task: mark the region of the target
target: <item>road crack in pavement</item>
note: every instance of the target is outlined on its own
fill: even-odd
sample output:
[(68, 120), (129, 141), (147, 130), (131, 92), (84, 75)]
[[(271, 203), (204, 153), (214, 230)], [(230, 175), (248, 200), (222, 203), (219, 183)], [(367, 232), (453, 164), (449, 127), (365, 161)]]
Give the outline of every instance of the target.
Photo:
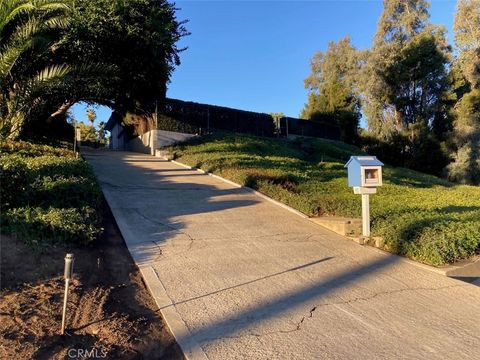
[(358, 297), (350, 300), (337, 302), (319, 304), (314, 306), (309, 310), (307, 315), (303, 316), (291, 329), (285, 329), (263, 332), (256, 332), (252, 331), (234, 336), (227, 336), (204, 339), (201, 340), (212, 341), (227, 339), (236, 339), (251, 336), (258, 338), (271, 335), (291, 333), (302, 330), (302, 326), (308, 319), (313, 318), (314, 313), (319, 307), (335, 306), (354, 303), (360, 301), (368, 301), (379, 296), (388, 295), (410, 291), (434, 291), (458, 287), (465, 287), (468, 285), (452, 285), (450, 286), (446, 286), (434, 288), (430, 288), (424, 287), (401, 289), (382, 292), (377, 293), (370, 296), (362, 297)]
[(410, 288), (393, 290), (381, 292), (376, 293), (370, 296), (362, 297), (357, 297), (350, 300), (342, 301), (338, 302), (328, 303), (319, 304), (310, 309), (309, 315), (303, 316), (297, 324), (296, 330), (300, 330), (302, 325), (306, 319), (313, 317), (313, 313), (318, 307), (335, 306), (355, 303), (361, 301), (368, 301), (375, 298), (379, 296), (395, 294), (410, 291), (434, 291), (452, 288), (459, 287), (465, 287), (468, 285), (449, 285), (451, 286), (446, 286), (434, 288), (421, 287), (415, 288)]
[[(188, 246), (187, 251), (191, 249), (194, 243), (195, 239), (194, 237), (193, 237), (188, 233), (184, 231), (180, 230), (176, 228), (172, 225), (170, 224), (164, 223), (155, 219), (152, 219), (141, 212), (137, 209), (134, 209), (135, 212), (143, 218), (148, 221), (154, 224), (166, 227), (177, 233), (185, 235), (190, 241), (189, 245)], [(154, 243), (158, 246), (161, 246), (156, 243)]]

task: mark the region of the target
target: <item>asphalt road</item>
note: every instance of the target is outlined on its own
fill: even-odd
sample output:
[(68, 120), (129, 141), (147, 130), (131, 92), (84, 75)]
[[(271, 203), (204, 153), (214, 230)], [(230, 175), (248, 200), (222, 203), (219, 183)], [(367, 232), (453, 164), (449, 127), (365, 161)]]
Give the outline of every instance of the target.
[(188, 358), (195, 359), (467, 359), (478, 359), (480, 352), (480, 287), (442, 276), (415, 266), (395, 256), (353, 243), (252, 193), (212, 177), (148, 155), (101, 150), (84, 152), (85, 157), (92, 165), (129, 249), (172, 332)]

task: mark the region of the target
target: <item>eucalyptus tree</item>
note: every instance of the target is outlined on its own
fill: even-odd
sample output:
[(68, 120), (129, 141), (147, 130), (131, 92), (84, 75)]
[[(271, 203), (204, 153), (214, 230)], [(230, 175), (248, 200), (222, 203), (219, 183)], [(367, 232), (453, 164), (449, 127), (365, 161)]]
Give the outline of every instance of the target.
[(447, 166), (448, 175), (451, 180), (465, 183), (480, 184), (480, 0), (458, 0), (454, 22), (455, 40), (459, 53), (456, 63), (461, 70), (463, 76), (466, 80), (469, 90), (462, 94), (455, 107), (455, 118), (453, 136), (454, 153), (452, 163)]
[(309, 90), (307, 102), (299, 117), (314, 120), (317, 118), (331, 118), (340, 126), (342, 133), (342, 138), (344, 141), (351, 142), (355, 139), (360, 117), (360, 103), (356, 83), (357, 74), (360, 68), (360, 57), (356, 50), (352, 45), (349, 37), (346, 37), (337, 42), (330, 42), (325, 52), (317, 52), (311, 60), (311, 74), (304, 80), (305, 87)]
[(455, 43), (460, 53), (458, 61), (464, 75), (473, 88), (480, 88), (480, 0), (458, 0), (456, 12), (454, 20)]
[(413, 138), (416, 133), (413, 129), (417, 128), (426, 131), (433, 126), (433, 121), (441, 121), (444, 117), (437, 113), (442, 110), (441, 103), (448, 88), (447, 67), (451, 50), (446, 40), (444, 28), (429, 23), (428, 2), (424, 0), (384, 0), (384, 9), (378, 24), (373, 46), (363, 73), (362, 87), (364, 99), (364, 112), (367, 118), (369, 131), (382, 138), (388, 138), (393, 133), (410, 129)]

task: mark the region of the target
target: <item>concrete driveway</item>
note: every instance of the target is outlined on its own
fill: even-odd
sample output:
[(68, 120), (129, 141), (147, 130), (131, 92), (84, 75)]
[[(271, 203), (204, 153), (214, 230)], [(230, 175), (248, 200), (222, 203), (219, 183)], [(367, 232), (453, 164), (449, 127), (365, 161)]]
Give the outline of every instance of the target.
[(381, 253), (373, 249), (355, 244), (252, 193), (212, 177), (148, 155), (124, 152), (88, 151), (83, 153), (93, 167), (130, 251), (171, 330), (188, 358), (196, 359), (478, 359), (480, 352), (480, 287), (441, 276), (413, 265), (396, 256)]

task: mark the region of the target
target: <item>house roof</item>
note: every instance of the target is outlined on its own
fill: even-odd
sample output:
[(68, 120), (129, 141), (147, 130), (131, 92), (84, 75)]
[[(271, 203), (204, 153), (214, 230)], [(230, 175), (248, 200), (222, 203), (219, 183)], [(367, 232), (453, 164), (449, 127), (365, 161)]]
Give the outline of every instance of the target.
[(348, 167), (351, 162), (356, 162), (361, 166), (381, 166), (385, 165), (374, 156), (351, 156), (347, 163), (346, 163), (344, 167)]

